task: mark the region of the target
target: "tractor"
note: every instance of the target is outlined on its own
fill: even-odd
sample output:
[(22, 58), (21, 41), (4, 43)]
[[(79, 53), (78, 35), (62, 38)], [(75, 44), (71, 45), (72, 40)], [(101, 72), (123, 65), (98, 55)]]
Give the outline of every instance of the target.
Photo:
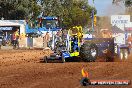
[(57, 60), (63, 62), (63, 63), (70, 59), (70, 61), (74, 60), (72, 59), (76, 57), (80, 59), (81, 60), (90, 62), (88, 61), (95, 61), (97, 57), (97, 48), (96, 44), (88, 42), (87, 41), (83, 43), (83, 31), (81, 26), (76, 26), (71, 28), (67, 31), (68, 30), (62, 30), (62, 32), (61, 36), (58, 37), (60, 38), (56, 37), (58, 35), (54, 35), (54, 45), (55, 47), (53, 51), (55, 52), (53, 53), (49, 56), (45, 56), (42, 60), (41, 58), (41, 61), (50, 62), (48, 61), (53, 61)]

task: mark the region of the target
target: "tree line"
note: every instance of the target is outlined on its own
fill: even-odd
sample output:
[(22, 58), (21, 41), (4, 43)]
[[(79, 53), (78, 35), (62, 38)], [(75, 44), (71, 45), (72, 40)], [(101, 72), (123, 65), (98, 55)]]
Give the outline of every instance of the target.
[(91, 12), (94, 8), (96, 14), (96, 11), (94, 7), (92, 7), (88, 4), (88, 0), (1, 0), (0, 3), (0, 18), (4, 18), (6, 20), (23, 20), (27, 18), (31, 20), (31, 21), (35, 21), (38, 15), (39, 16), (43, 11), (43, 16), (56, 16), (60, 18), (60, 21), (64, 24), (61, 24), (65, 27), (68, 27), (77, 25), (81, 25), (84, 26), (90, 24), (90, 20)]
[[(69, 27), (77, 25), (82, 25), (83, 27), (87, 25), (91, 25), (91, 13), (93, 9), (95, 11), (95, 15), (97, 13), (96, 9), (88, 4), (88, 0), (0, 0), (0, 18), (4, 18), (6, 20), (19, 20), (30, 19), (32, 22), (36, 20), (37, 16), (38, 16), (43, 12), (42, 16), (55, 16), (59, 17), (59, 18), (61, 22), (64, 27)], [(131, 0), (125, 0), (125, 4), (123, 4), (127, 7), (132, 5), (132, 4)], [(113, 0), (113, 3), (117, 3), (115, 2), (119, 0)]]

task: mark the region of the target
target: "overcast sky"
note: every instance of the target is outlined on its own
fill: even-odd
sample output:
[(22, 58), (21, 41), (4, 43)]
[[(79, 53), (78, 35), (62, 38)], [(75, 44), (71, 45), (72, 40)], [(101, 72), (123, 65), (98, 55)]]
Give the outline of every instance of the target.
[[(120, 14), (123, 14), (125, 10), (125, 8), (122, 2), (120, 3), (117, 4), (119, 5), (112, 5), (112, 0), (94, 0), (96, 2), (94, 4), (97, 10), (97, 15), (100, 16), (108, 16)], [(94, 5), (92, 4), (93, 0), (89, 0), (88, 0), (90, 5)]]

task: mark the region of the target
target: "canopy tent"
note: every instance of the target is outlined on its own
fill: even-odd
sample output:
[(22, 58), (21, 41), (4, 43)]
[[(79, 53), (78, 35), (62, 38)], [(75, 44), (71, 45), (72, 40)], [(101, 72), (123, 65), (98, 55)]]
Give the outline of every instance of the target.
[(0, 30), (12, 30), (14, 28), (12, 27), (0, 27)]
[(132, 31), (132, 27), (126, 27), (125, 30)]
[(132, 33), (132, 27), (126, 27), (125, 29), (127, 32), (128, 33)]
[(14, 30), (16, 28), (14, 27), (19, 27), (20, 29), (20, 33), (25, 33), (25, 22), (26, 24), (25, 20), (0, 20), (0, 30), (7, 30), (5, 31), (10, 30)]
[(25, 21), (23, 20), (0, 20), (0, 26), (19, 26), (25, 24)]
[(112, 26), (111, 30), (112, 28), (112, 33), (124, 33), (126, 32), (122, 30), (116, 26)]

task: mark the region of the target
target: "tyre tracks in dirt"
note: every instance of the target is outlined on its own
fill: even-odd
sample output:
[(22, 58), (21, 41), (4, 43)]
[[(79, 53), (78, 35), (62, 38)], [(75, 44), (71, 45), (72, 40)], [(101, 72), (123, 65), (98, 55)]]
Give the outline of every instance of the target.
[[(6, 54), (4, 51), (4, 54), (0, 52), (2, 55), (2, 57), (6, 57), (4, 60), (6, 61), (2, 63), (0, 67), (0, 88), (77, 88), (84, 88), (80, 86), (80, 80), (82, 77), (81, 73), (81, 69), (84, 67), (87, 72), (88, 70), (89, 76), (89, 78), (93, 80), (94, 79), (122, 79), (124, 78), (132, 80), (132, 74), (131, 76), (132, 70), (132, 63), (130, 58), (128, 61), (122, 62), (92, 62), (88, 63), (84, 62), (78, 62), (58, 63), (40, 63), (38, 59), (44, 56), (49, 54), (49, 52), (44, 52), (41, 50), (27, 50), (25, 51), (18, 51), (18, 53), (14, 53), (15, 51), (6, 52)], [(132, 86), (119, 87), (115, 86), (105, 86), (105, 88), (132, 88)], [(91, 86), (88, 88), (104, 88), (104, 86)], [(10, 57), (14, 59), (10, 60)], [(0, 61), (3, 61), (1, 58)]]
[(38, 60), (47, 54), (41, 50), (13, 50), (15, 51), (11, 50), (13, 51), (0, 51), (0, 66), (7, 66), (21, 64), (21, 63), (34, 62), (35, 63), (40, 61)]

